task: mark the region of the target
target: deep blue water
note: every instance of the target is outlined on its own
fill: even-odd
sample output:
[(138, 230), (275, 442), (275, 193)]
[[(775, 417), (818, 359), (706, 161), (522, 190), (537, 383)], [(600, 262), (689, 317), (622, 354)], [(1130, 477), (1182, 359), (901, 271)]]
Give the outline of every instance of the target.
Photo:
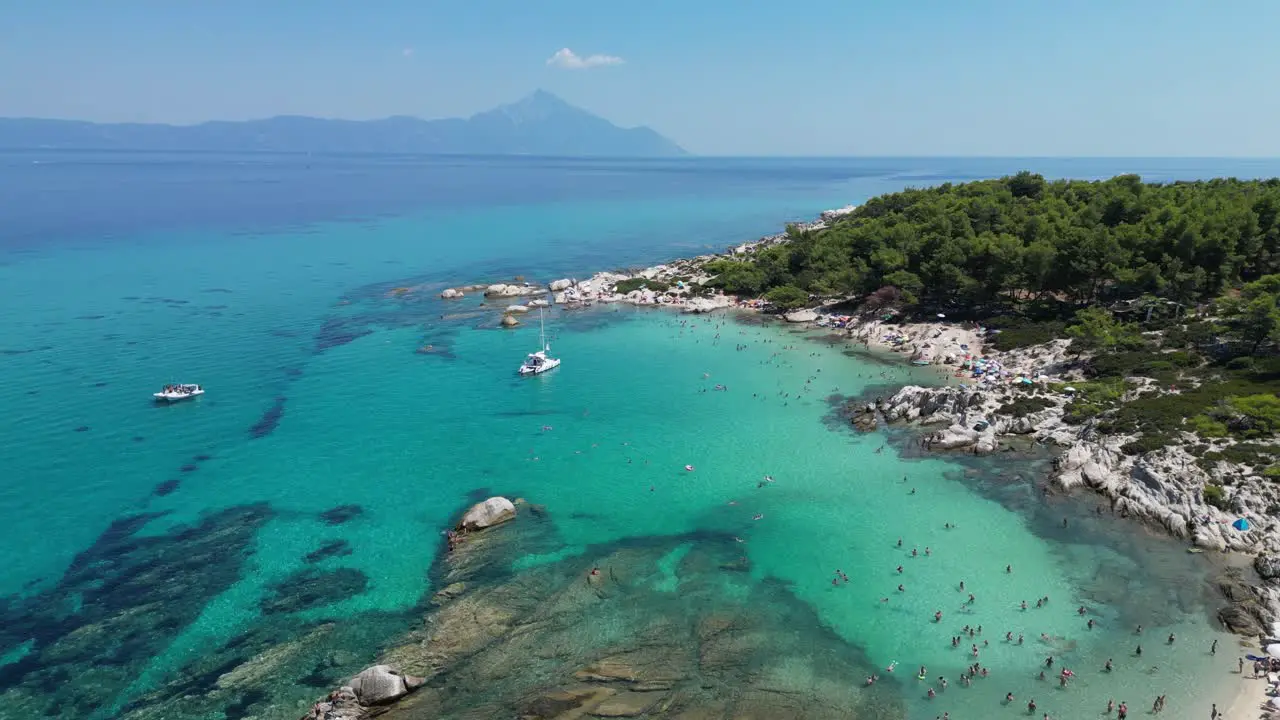
[(267, 230), (315, 222), (383, 217), (435, 208), (471, 208), (502, 205), (673, 198), (766, 196), (765, 207), (777, 203), (779, 195), (820, 196), (847, 185), (849, 199), (899, 188), (994, 177), (1028, 169), (1053, 177), (1097, 178), (1136, 171), (1152, 182), (1223, 175), (1254, 177), (1275, 175), (1279, 161), (1246, 159), (1068, 158), (687, 158), (643, 160), (606, 160), (522, 157), (429, 156), (86, 152), (33, 150), (0, 152), (0, 187), (4, 187), (4, 202), (0, 203), (0, 247), (39, 246), (54, 240), (96, 241), (106, 237), (145, 234), (174, 229)]

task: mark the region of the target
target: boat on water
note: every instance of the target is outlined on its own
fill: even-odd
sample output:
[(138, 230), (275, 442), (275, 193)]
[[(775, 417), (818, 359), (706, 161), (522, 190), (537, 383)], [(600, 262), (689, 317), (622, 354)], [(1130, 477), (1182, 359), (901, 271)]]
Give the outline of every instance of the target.
[(164, 386), (160, 392), (153, 393), (153, 396), (157, 402), (175, 402), (190, 399), (204, 394), (204, 389), (199, 384), (172, 384)]
[(546, 340), (543, 310), (539, 307), (540, 335), (539, 350), (529, 354), (524, 362), (518, 369), (518, 374), (522, 376), (537, 375), (552, 370), (560, 365), (561, 359), (549, 357), (550, 347)]

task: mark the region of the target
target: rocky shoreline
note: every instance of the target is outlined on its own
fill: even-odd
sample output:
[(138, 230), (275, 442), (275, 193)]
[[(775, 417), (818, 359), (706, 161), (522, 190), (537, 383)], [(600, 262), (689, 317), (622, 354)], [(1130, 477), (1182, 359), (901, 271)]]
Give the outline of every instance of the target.
[[(1047, 482), (1052, 490), (1064, 492), (1088, 490), (1106, 499), (1109, 513), (1139, 521), (1186, 541), (1196, 550), (1253, 555), (1257, 578), (1239, 577), (1222, 590), (1232, 604), (1219, 617), (1230, 630), (1240, 634), (1271, 637), (1280, 612), (1280, 525), (1266, 510), (1277, 503), (1277, 492), (1247, 466), (1221, 461), (1206, 471), (1186, 449), (1186, 444), (1135, 455), (1121, 449), (1133, 437), (1101, 435), (1091, 423), (1072, 425), (1063, 419), (1071, 399), (1048, 391), (1030, 393), (1010, 387), (978, 388), (962, 385), (942, 387), (905, 386), (889, 397), (849, 407), (852, 424), (866, 431), (882, 423), (919, 428), (921, 445), (932, 450), (985, 454), (997, 452), (1016, 437), (1053, 448), (1058, 452)], [(1222, 485), (1228, 477), (1234, 484), (1229, 511), (1207, 504), (1202, 493), (1206, 484)], [(1043, 408), (1024, 413), (1017, 411), (1016, 401), (1030, 397), (1043, 400)], [(1249, 520), (1249, 531), (1239, 531), (1231, 524), (1241, 518)]]

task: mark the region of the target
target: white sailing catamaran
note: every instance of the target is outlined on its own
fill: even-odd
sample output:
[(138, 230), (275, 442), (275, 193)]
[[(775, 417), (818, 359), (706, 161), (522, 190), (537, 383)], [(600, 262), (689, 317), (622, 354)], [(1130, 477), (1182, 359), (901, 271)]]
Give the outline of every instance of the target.
[(524, 362), (518, 369), (518, 374), (524, 376), (540, 374), (552, 370), (560, 365), (562, 360), (548, 356), (550, 348), (546, 340), (543, 310), (539, 307), (540, 335), (539, 350), (529, 354)]

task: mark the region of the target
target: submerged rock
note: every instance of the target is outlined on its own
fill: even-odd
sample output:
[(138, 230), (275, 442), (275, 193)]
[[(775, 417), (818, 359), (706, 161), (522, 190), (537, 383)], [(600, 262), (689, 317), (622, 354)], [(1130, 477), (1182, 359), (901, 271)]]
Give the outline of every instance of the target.
[(816, 320), (818, 316), (817, 312), (811, 309), (803, 309), (787, 313), (783, 316), (787, 322), (796, 323), (812, 322)]
[(362, 572), (353, 568), (340, 568), (325, 572), (309, 569), (294, 573), (271, 587), (271, 594), (260, 602), (262, 614), (289, 613), (316, 608), (353, 597), (364, 592), (368, 584), (368, 577)]
[(520, 323), (512, 314), (505, 314), (501, 319), (500, 324), (504, 327), (514, 327), (520, 325)]
[(480, 530), (503, 523), (515, 518), (517, 510), (511, 501), (503, 497), (492, 497), (475, 505), (464, 514), (457, 526), (459, 530)]

